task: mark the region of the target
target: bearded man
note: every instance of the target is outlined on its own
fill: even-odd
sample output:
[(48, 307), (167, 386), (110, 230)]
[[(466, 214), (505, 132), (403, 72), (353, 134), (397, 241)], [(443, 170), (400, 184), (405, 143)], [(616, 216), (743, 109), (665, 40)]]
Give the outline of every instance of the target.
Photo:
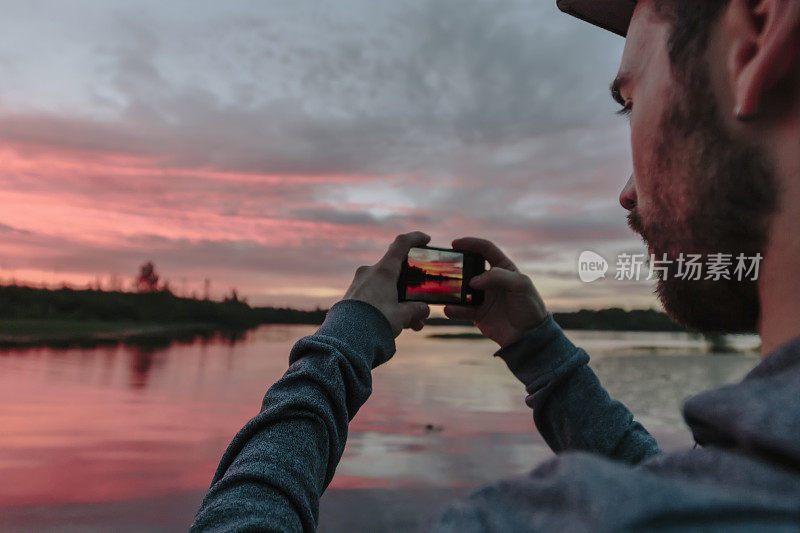
[[(624, 406), (609, 397), (588, 365), (588, 355), (569, 341), (549, 313), (531, 282), (493, 242), (470, 237), (454, 240), (454, 248), (482, 253), (493, 267), (470, 284), (487, 292), (480, 308), (446, 306), (448, 317), (469, 319), (501, 347), (496, 353), (525, 385), (536, 426), (557, 456), (524, 476), (489, 485), (449, 507), (429, 524), (434, 531), (800, 531), (800, 278), (794, 277), (800, 258), (800, 0), (558, 0), (562, 10), (627, 37), (620, 70), (611, 92), (630, 119), (634, 174), (619, 196), (632, 228), (643, 236), (653, 257), (665, 262), (656, 290), (666, 310), (678, 323), (701, 331), (732, 332), (758, 329), (763, 361), (739, 383), (696, 395), (684, 404), (683, 415), (698, 445), (666, 454)], [(330, 481), (344, 447), (348, 422), (370, 394), (370, 370), (394, 355), (394, 338), (405, 328), (421, 329), (429, 308), (423, 304), (397, 301), (396, 279), (409, 248), (429, 242), (424, 233), (400, 235), (377, 265), (360, 268), (344, 299), (333, 306), (319, 331), (294, 345), (289, 372), (266, 394), (262, 411), (236, 437), (223, 458), (194, 524), (195, 529), (310, 531), (317, 526), (319, 496)], [(724, 257), (763, 257), (758, 275), (693, 279), (679, 274), (685, 254)]]

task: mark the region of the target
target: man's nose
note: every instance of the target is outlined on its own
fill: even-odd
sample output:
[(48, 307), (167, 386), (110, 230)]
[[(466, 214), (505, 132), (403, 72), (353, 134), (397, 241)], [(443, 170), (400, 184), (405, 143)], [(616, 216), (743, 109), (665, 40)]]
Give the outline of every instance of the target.
[(620, 203), (622, 207), (629, 211), (635, 208), (637, 204), (637, 194), (634, 176), (632, 174), (621, 192), (619, 198)]

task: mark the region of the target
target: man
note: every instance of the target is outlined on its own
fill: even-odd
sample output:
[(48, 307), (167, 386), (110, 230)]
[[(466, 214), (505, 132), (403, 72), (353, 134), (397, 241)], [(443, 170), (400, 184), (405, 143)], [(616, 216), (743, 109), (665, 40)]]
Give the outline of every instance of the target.
[[(455, 240), (453, 246), (483, 253), (494, 267), (472, 284), (487, 291), (487, 301), (477, 310), (454, 306), (444, 308), (449, 317), (470, 319), (502, 348), (496, 353), (525, 385), (537, 427), (558, 456), (524, 476), (491, 485), (452, 505), (429, 524), (435, 531), (614, 531), (629, 530), (798, 531), (800, 525), (800, 281), (795, 275), (800, 258), (800, 123), (800, 0), (560, 0), (564, 10), (627, 37), (620, 72), (611, 91), (630, 118), (634, 174), (620, 196), (632, 227), (642, 235), (655, 257), (674, 261), (682, 253), (763, 255), (758, 281), (678, 279), (674, 262), (660, 278), (657, 291), (669, 315), (686, 326), (708, 331), (740, 331), (758, 327), (764, 360), (740, 383), (700, 394), (687, 401), (682, 411), (699, 447), (665, 454), (623, 405), (610, 399), (587, 364), (589, 357), (566, 338), (547, 312), (532, 283), (492, 242), (471, 238)], [(195, 521), (196, 529), (314, 530), (317, 522), (318, 498), (330, 481), (344, 447), (347, 424), (370, 393), (370, 370), (393, 356), (394, 338), (405, 328), (420, 329), (429, 309), (417, 303), (397, 303), (394, 283), (407, 250), (430, 240), (424, 233), (400, 235), (377, 265), (360, 268), (344, 300), (333, 306), (318, 333), (300, 340), (291, 351), (289, 371), (266, 393), (262, 412), (237, 435), (226, 452)]]

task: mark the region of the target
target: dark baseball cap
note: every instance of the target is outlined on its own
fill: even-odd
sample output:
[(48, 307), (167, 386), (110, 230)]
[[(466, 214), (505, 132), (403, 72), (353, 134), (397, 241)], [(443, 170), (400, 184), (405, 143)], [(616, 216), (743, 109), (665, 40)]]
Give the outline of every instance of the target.
[(632, 15), (636, 6), (636, 0), (557, 0), (557, 4), (560, 10), (592, 24), (622, 36), (626, 36)]

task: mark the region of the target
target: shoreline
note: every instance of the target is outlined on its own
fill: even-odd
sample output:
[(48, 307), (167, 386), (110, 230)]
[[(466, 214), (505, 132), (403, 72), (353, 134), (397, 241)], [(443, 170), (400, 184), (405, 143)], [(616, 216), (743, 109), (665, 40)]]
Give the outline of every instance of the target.
[(96, 321), (53, 319), (13, 319), (0, 321), (0, 348), (65, 347), (90, 347), (106, 344), (170, 341), (175, 340), (190, 340), (199, 335), (206, 335), (229, 332), (242, 331), (247, 328), (236, 329), (217, 324), (198, 322), (188, 322), (169, 324), (151, 323), (147, 322), (141, 323), (125, 321)]

